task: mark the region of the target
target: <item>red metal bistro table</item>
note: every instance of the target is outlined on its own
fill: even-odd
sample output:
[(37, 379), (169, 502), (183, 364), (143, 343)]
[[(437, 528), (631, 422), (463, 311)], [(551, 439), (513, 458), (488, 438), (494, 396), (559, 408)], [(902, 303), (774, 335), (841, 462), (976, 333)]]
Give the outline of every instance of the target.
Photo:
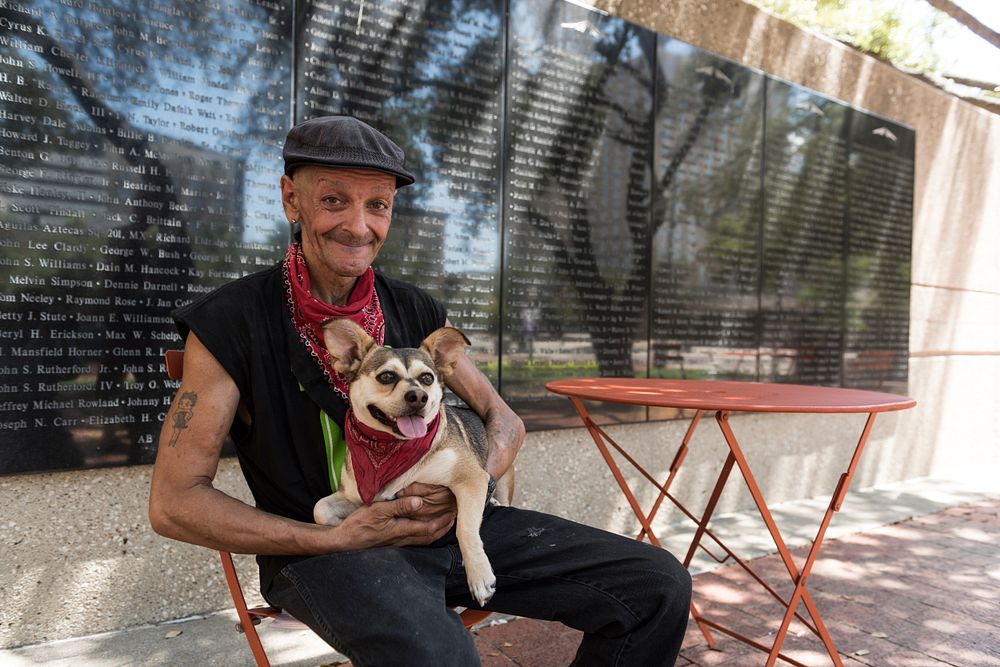
[[(836, 648), (806, 587), (806, 583), (833, 515), (843, 503), (877, 413), (908, 409), (917, 404), (913, 399), (898, 395), (854, 389), (781, 384), (719, 381), (602, 378), (550, 381), (546, 386), (549, 391), (569, 397), (626, 497), (642, 527), (637, 539), (648, 538), (653, 545), (661, 546), (650, 526), (664, 499), (670, 500), (698, 526), (683, 563), (689, 567), (696, 550), (707, 535), (785, 607), (783, 619), (772, 646), (762, 645), (703, 616), (692, 601), (691, 614), (711, 647), (716, 644), (708, 628), (716, 629), (768, 653), (766, 667), (772, 666), (778, 658), (794, 665), (803, 664), (779, 652), (794, 616), (820, 637), (835, 665), (843, 667)], [(764, 499), (756, 480), (729, 422), (730, 412), (821, 413), (868, 413), (868, 418), (846, 469), (841, 475), (801, 570), (795, 563)], [(585, 400), (611, 403), (695, 410), (694, 416), (669, 468), (668, 478), (662, 484), (641, 466), (591, 418), (584, 404)], [(738, 467), (794, 585), (790, 598), (785, 600), (712, 532), (708, 525), (734, 464)], [(670, 488), (685, 458), (691, 437), (704, 411), (713, 411), (729, 449), (714, 489), (701, 517), (695, 515), (670, 493)], [(648, 513), (644, 512), (610, 452), (609, 444), (661, 492)], [(799, 603), (804, 604), (812, 623), (798, 613)]]

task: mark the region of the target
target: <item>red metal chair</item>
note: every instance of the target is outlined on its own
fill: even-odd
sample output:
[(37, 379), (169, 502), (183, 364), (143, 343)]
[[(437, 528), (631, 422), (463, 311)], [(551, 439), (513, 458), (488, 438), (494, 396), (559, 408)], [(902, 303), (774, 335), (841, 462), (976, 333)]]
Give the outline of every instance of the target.
[[(269, 606), (248, 608), (237, 573), (235, 569), (231, 553), (227, 551), (218, 551), (226, 580), (239, 620), (236, 629), (245, 635), (258, 667), (271, 667), (256, 629), (256, 625), (266, 618), (274, 619), (282, 613), (280, 608)], [(166, 372), (170, 379), (181, 380), (183, 375), (183, 362), (184, 352), (180, 350), (168, 350), (165, 354)], [(464, 609), (460, 615), (466, 628), (469, 629), (487, 618), (491, 612), (475, 609)]]

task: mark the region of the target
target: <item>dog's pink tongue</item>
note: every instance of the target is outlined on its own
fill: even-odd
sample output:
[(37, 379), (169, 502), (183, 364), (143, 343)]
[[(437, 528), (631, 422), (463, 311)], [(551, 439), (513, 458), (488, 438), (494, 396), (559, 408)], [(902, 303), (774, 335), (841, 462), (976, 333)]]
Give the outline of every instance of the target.
[(397, 417), (396, 424), (398, 429), (407, 438), (414, 438), (423, 437), (427, 431), (427, 425), (421, 417), (415, 416)]

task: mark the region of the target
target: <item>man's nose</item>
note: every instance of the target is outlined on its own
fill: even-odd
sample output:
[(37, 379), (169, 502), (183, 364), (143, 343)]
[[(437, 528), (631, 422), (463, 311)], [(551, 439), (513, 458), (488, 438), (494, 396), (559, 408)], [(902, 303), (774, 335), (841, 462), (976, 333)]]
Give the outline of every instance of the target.
[(365, 221), (365, 209), (363, 205), (357, 205), (349, 208), (345, 213), (345, 218), (341, 226), (355, 234), (360, 236), (366, 233), (367, 229)]

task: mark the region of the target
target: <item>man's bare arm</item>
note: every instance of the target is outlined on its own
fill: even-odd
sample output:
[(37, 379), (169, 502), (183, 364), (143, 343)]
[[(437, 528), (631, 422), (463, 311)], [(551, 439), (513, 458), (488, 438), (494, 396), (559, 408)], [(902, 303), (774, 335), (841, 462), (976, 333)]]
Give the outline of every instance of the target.
[(496, 391), (490, 382), (475, 366), (469, 357), (463, 356), (453, 372), (446, 380), (448, 387), (463, 400), (484, 420), (490, 442), (490, 449), (487, 465), (488, 471), (498, 480), (514, 462), (525, 436), (525, 430), (523, 422)]
[(290, 520), (254, 508), (214, 488), (213, 483), (217, 470), (224, 440), (235, 416), (240, 397), (237, 387), (226, 371), (192, 332), (186, 341), (183, 380), (164, 423), (150, 489), (149, 517), (154, 530), (164, 536), (212, 548), (240, 553), (310, 555), (389, 544), (426, 544), (444, 534), (450, 526), (451, 517), (424, 507), (424, 499), (412, 496), (361, 508), (335, 528)]

